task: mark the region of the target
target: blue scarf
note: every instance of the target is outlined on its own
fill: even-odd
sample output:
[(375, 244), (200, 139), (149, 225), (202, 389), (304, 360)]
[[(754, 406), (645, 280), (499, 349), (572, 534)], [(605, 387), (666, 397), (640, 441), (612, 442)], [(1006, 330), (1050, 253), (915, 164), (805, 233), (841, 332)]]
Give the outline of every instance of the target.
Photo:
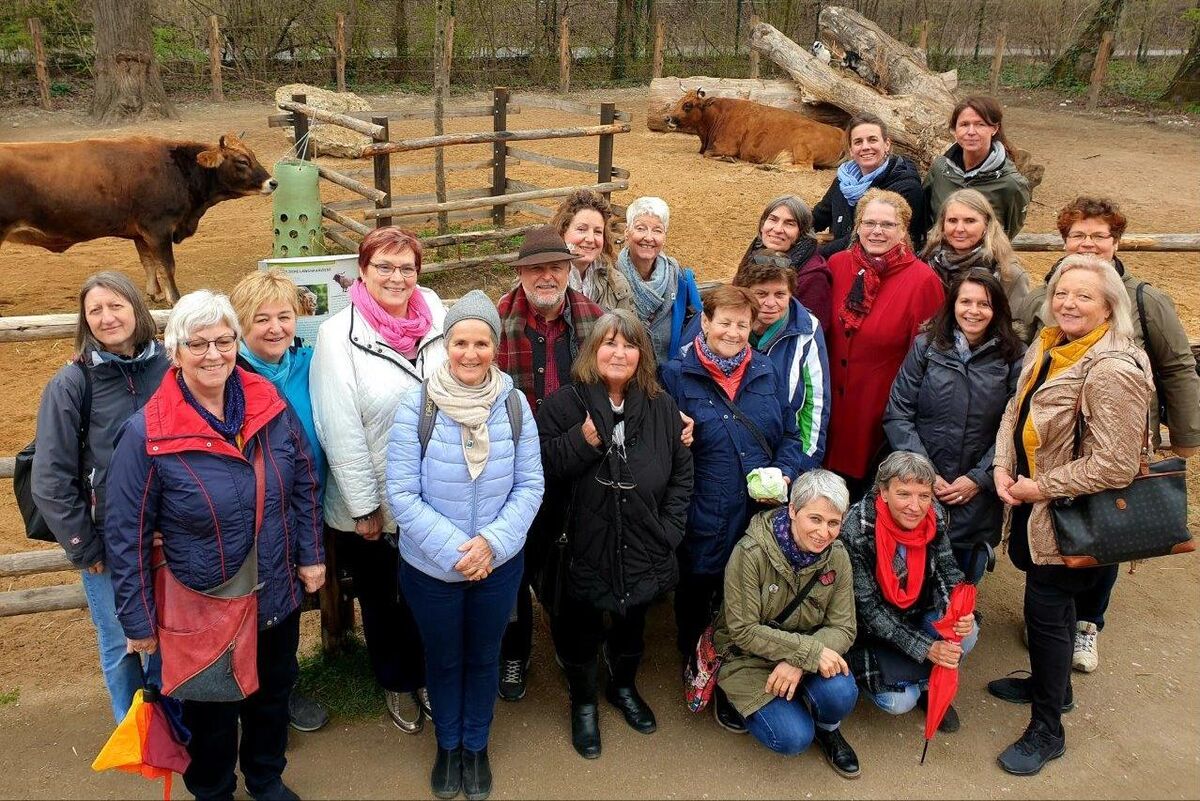
[(293, 353), (291, 348), (287, 349), (278, 363), (271, 363), (263, 360), (255, 354), (243, 341), (239, 346), (239, 353), (253, 368), (254, 372), (270, 381), (282, 392), (282, 387), (290, 373)]
[(658, 363), (666, 362), (672, 334), (673, 309), (681, 275), (681, 271), (677, 261), (661, 253), (657, 256), (649, 280), (643, 279), (633, 263), (627, 246), (618, 254), (617, 265), (631, 285), (636, 315), (646, 325)]
[(789, 506), (785, 504), (777, 509), (772, 518), (772, 530), (776, 541), (789, 565), (797, 572), (815, 563), (820, 556), (820, 553), (810, 553), (801, 550), (792, 537), (788, 510)]
[(696, 342), (704, 356), (718, 367), (726, 377), (730, 376), (741, 364), (750, 351), (749, 347), (744, 348), (743, 350), (733, 357), (728, 358), (720, 357), (709, 348), (706, 343), (703, 336), (697, 336)]
[(841, 164), (836, 172), (840, 190), (851, 208), (855, 207), (858, 201), (871, 187), (873, 180), (884, 172), (889, 166), (891, 159), (889, 156), (879, 168), (863, 176), (859, 166), (853, 159)]
[(219, 420), (198, 402), (186, 384), (181, 370), (176, 371), (177, 381), (185, 400), (213, 430), (229, 442), (234, 442), (243, 425), (245, 417), (245, 398), (242, 383), (236, 368), (228, 378), (225, 387), (224, 410), (224, 421)]

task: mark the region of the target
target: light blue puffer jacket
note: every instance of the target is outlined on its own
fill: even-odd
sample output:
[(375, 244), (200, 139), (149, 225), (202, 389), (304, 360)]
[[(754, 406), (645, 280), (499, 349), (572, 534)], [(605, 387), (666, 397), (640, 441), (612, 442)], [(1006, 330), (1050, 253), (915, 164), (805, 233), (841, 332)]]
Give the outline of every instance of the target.
[(423, 461), (417, 434), (422, 396), (421, 384), (405, 394), (397, 407), (387, 449), (386, 484), (388, 499), (397, 524), (400, 558), (427, 575), (450, 583), (466, 579), (453, 568), (462, 556), (457, 548), (478, 533), (486, 539), (494, 552), (493, 567), (498, 567), (521, 551), (529, 528), (541, 503), (544, 484), (537, 427), (526, 401), (522, 398), (523, 419), (520, 439), (515, 448), (505, 403), (513, 384), (508, 375), (500, 374), (505, 387), (492, 407), (488, 423), (490, 446), (488, 462), (479, 477), (471, 482), (462, 448), (460, 425), (439, 409)]

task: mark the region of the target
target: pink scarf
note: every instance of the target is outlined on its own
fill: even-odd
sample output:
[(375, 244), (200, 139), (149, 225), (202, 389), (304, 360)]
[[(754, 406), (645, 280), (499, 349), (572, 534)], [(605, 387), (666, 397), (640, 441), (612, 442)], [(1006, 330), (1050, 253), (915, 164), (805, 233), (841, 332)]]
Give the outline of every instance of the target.
[(361, 279), (354, 282), (349, 291), (350, 301), (372, 328), (394, 349), (409, 358), (415, 354), (417, 344), (429, 331), (432, 325), (431, 311), (419, 288), (415, 287), (408, 301), (406, 318), (398, 318), (388, 312), (370, 295)]

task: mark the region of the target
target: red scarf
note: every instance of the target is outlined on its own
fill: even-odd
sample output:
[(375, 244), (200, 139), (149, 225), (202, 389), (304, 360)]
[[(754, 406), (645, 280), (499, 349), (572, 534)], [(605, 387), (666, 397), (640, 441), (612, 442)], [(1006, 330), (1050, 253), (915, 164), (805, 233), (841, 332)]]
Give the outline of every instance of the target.
[(748, 348), (745, 356), (737, 367), (727, 376), (716, 363), (707, 357), (699, 346), (699, 336), (693, 346), (700, 363), (731, 401), (734, 400), (743, 377), (752, 357), (753, 349)]
[[(895, 522), (887, 505), (881, 495), (877, 495), (875, 500), (876, 520), (875, 527), (876, 557), (875, 574), (885, 600), (899, 609), (907, 609), (915, 602), (920, 593), (925, 575), (927, 545), (936, 536), (936, 520), (932, 504), (923, 520), (912, 530), (905, 530)], [(893, 565), (893, 560), (899, 544), (906, 546), (907, 550), (905, 559), (908, 573), (905, 586), (901, 587)]]
[(883, 278), (896, 269), (908, 263), (909, 255), (905, 244), (901, 243), (881, 256), (869, 256), (860, 243), (855, 243), (851, 249), (852, 266), (857, 270), (857, 274), (842, 307), (839, 311), (839, 317), (847, 334), (857, 331), (871, 310)]

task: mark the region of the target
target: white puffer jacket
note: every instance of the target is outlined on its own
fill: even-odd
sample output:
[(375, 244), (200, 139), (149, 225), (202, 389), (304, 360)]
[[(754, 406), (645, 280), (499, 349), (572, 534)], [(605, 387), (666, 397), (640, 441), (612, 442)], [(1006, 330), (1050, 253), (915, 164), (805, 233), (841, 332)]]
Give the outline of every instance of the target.
[(364, 516), (379, 508), (383, 511), (385, 533), (396, 528), (386, 500), (386, 450), (396, 407), (405, 393), (438, 368), (447, 357), (442, 333), (446, 308), (434, 291), (418, 286), (431, 311), (433, 322), (430, 331), (420, 342), (414, 362), (395, 352), (351, 305), (324, 322), (319, 328), (309, 379), (316, 434), (328, 458), (329, 475), (324, 504), (325, 523), (340, 531), (354, 531), (354, 518)]

